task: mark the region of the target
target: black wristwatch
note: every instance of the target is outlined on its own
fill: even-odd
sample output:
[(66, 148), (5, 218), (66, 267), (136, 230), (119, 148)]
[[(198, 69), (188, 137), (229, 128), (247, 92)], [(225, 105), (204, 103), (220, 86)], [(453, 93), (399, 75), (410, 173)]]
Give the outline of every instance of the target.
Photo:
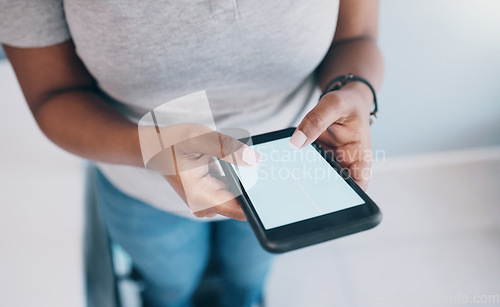
[(372, 85), (365, 79), (359, 76), (351, 74), (345, 74), (347, 75), (342, 75), (334, 78), (328, 82), (323, 91), (320, 99), (325, 95), (330, 92), (338, 90), (347, 84), (351, 82), (358, 81), (363, 83), (367, 85), (370, 89), (373, 95), (374, 99), (374, 107), (370, 114), (370, 126), (378, 117), (378, 109), (376, 93)]

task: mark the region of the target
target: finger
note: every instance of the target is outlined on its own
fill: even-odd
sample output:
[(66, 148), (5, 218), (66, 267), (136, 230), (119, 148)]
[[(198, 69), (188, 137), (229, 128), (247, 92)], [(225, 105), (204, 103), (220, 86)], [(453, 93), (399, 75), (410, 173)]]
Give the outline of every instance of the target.
[[(333, 157), (336, 161), (342, 168), (347, 169), (355, 160), (360, 158), (359, 152), (354, 148), (358, 148), (358, 144), (351, 144), (341, 147), (336, 147), (331, 145), (331, 143), (325, 142), (321, 142), (320, 144), (323, 150), (328, 154)], [(322, 139), (323, 141), (323, 136)]]
[(241, 221), (245, 221), (247, 220), (245, 215), (239, 203), (236, 199), (230, 201), (220, 205), (214, 207), (211, 209), (221, 215), (237, 220)]
[(210, 208), (210, 209), (201, 210), (201, 211), (192, 212), (194, 216), (199, 217), (197, 218), (209, 217), (213, 217), (217, 215), (218, 213), (214, 211)]
[(196, 136), (174, 145), (174, 150), (180, 154), (186, 154), (198, 153), (213, 156), (230, 163), (245, 166), (258, 164), (260, 160), (260, 155), (250, 147), (236, 139), (228, 135), (220, 133), (216, 131), (211, 132)]
[(229, 218), (241, 221), (247, 221), (246, 217), (241, 208), (240, 204), (236, 201), (230, 201), (223, 204), (218, 205), (211, 208), (207, 209), (201, 211), (193, 212), (194, 215), (198, 217), (212, 217), (218, 214)]
[(240, 207), (235, 195), (229, 191), (226, 185), (222, 181), (210, 176), (206, 176), (204, 177), (195, 179), (191, 178), (187, 178), (185, 187), (187, 204), (193, 213), (210, 209), (217, 212), (222, 211), (220, 214), (227, 216), (230, 214), (235, 215), (228, 217), (240, 219), (241, 217)]
[(351, 144), (340, 148), (338, 148), (334, 151), (334, 156), (336, 160), (342, 168), (346, 169), (349, 175), (365, 190), (371, 177), (372, 154), (371, 150), (366, 148), (359, 143), (355, 144)]
[(363, 146), (359, 144), (353, 144), (339, 148), (332, 147), (326, 144), (321, 144), (324, 151), (333, 156), (339, 165), (365, 190), (371, 177), (371, 167), (373, 159), (371, 150), (367, 149)]
[[(225, 186), (217, 183), (217, 179), (211, 177), (208, 171), (208, 164), (202, 167), (187, 169), (179, 173), (175, 176), (163, 176), (170, 184), (188, 206), (192, 212), (202, 211), (214, 205), (209, 202), (209, 197), (207, 197), (207, 191), (225, 188)], [(201, 168), (205, 168), (205, 171), (200, 171)]]
[[(246, 221), (246, 217), (243, 212), (239, 203), (236, 199), (237, 198), (233, 198), (228, 201), (219, 205), (215, 205), (209, 208), (199, 211), (192, 212), (196, 217), (212, 217), (218, 214), (233, 219), (242, 221)], [(220, 191), (216, 193), (222, 194), (225, 193), (230, 193), (227, 191)], [(228, 196), (224, 194), (223, 198), (227, 198)]]
[(217, 157), (220, 159), (233, 164), (245, 166), (246, 165), (255, 165), (259, 163), (261, 159), (261, 155), (250, 147), (234, 138), (225, 134), (219, 133), (219, 137), (222, 150), (222, 155)]
[[(238, 220), (246, 220), (243, 212), (234, 194), (228, 191), (226, 185), (221, 181), (213, 177), (208, 173), (202, 176), (197, 170), (191, 169), (180, 173), (175, 176), (164, 176), (174, 189), (188, 206), (193, 214), (198, 217), (212, 217), (219, 214)], [(206, 166), (207, 170), (210, 167)]]
[(371, 165), (369, 162), (361, 160), (357, 160), (359, 161), (355, 161), (349, 166), (348, 171), (349, 174), (356, 182), (362, 189), (366, 191), (370, 179), (372, 174), (371, 169)]
[(320, 143), (321, 147), (326, 153), (332, 157), (335, 157), (335, 153), (336, 147), (334, 147), (328, 144), (329, 143), (322, 143), (324, 142)]
[(328, 130), (326, 131), (319, 136), (317, 140), (316, 138), (316, 142), (321, 145), (321, 147), (325, 150), (339, 147), (339, 145), (334, 134), (333, 136)]
[(210, 191), (207, 195), (210, 199), (211, 206), (210, 209), (216, 212), (221, 215), (234, 219), (242, 221), (246, 220), (246, 218), (237, 199), (235, 195), (229, 191), (228, 192), (226, 185), (222, 181), (212, 178), (210, 179), (211, 183), (206, 185), (211, 187)]
[(344, 146), (350, 143), (359, 142), (362, 138), (362, 131), (364, 130), (358, 128), (354, 125), (346, 124), (348, 125), (342, 125), (334, 124), (329, 126), (326, 130), (320, 137), (327, 136), (330, 140), (330, 144), (335, 147), (339, 147)]
[(224, 179), (225, 179), (224, 173), (219, 163), (215, 158), (211, 157), (208, 160), (208, 174), (217, 179), (225, 183)]
[(335, 148), (334, 153), (335, 160), (343, 167), (350, 167), (350, 165), (356, 161), (365, 160), (369, 161), (371, 158), (371, 151), (367, 149), (359, 142), (354, 142), (356, 143), (351, 143), (344, 146)]
[(313, 142), (331, 125), (347, 115), (341, 106), (341, 99), (336, 96), (330, 96), (332, 97), (325, 96), (304, 118), (297, 128), (290, 140), (290, 145), (295, 148), (300, 148)]
[(210, 208), (214, 211), (221, 215), (240, 221), (246, 221), (245, 215), (241, 209), (240, 203), (239, 203), (234, 194), (228, 191), (224, 183), (218, 180), (219, 189), (215, 190), (211, 193), (212, 200), (214, 205)]

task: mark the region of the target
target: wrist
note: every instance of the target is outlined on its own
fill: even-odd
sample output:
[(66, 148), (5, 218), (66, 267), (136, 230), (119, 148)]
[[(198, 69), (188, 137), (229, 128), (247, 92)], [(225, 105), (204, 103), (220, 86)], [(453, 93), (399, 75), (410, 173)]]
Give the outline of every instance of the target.
[[(348, 93), (353, 94), (357, 96), (361, 106), (369, 104), (362, 101), (369, 101), (363, 98), (367, 97), (367, 93), (366, 88), (369, 89), (373, 97), (373, 107), (372, 111), (369, 111), (369, 121), (371, 125), (376, 118), (378, 114), (377, 99), (375, 90), (369, 81), (368, 81), (362, 77), (351, 74), (344, 74), (346, 75), (341, 75), (330, 80), (324, 88), (323, 93), (320, 98), (329, 93), (334, 91), (338, 92), (340, 90), (344, 89), (344, 92), (340, 93)], [(365, 85), (364, 89), (359, 85)]]
[(342, 88), (337, 91), (345, 93), (349, 96), (356, 101), (360, 102), (363, 106), (365, 108), (371, 111), (373, 107), (373, 95), (369, 87), (361, 82), (350, 82), (342, 87)]
[(122, 139), (124, 143), (126, 155), (126, 164), (138, 167), (144, 167), (141, 150), (139, 137), (139, 133), (137, 125), (133, 124), (127, 124), (122, 131), (123, 135)]

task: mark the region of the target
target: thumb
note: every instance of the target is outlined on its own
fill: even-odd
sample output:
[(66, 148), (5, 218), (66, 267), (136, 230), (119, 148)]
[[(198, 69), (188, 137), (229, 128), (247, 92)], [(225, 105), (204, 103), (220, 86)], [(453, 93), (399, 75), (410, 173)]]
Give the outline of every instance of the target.
[(250, 147), (235, 138), (217, 131), (212, 131), (189, 139), (174, 145), (175, 151), (181, 150), (188, 153), (198, 153), (213, 156), (230, 163), (237, 165), (246, 166), (258, 164), (261, 158), (259, 154)]
[(323, 99), (309, 112), (308, 112), (293, 134), (290, 140), (290, 145), (297, 149), (310, 144), (316, 140), (329, 126), (337, 121), (341, 116), (336, 104)]

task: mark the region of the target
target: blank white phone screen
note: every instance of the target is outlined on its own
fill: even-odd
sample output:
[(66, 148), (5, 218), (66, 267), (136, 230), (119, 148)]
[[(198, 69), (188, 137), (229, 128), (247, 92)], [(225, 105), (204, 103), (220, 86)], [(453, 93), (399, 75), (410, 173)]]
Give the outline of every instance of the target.
[(252, 146), (263, 157), (257, 166), (233, 166), (257, 213), (266, 229), (270, 229), (363, 204), (363, 200), (311, 145), (298, 150), (291, 148), (289, 143), (289, 137)]

